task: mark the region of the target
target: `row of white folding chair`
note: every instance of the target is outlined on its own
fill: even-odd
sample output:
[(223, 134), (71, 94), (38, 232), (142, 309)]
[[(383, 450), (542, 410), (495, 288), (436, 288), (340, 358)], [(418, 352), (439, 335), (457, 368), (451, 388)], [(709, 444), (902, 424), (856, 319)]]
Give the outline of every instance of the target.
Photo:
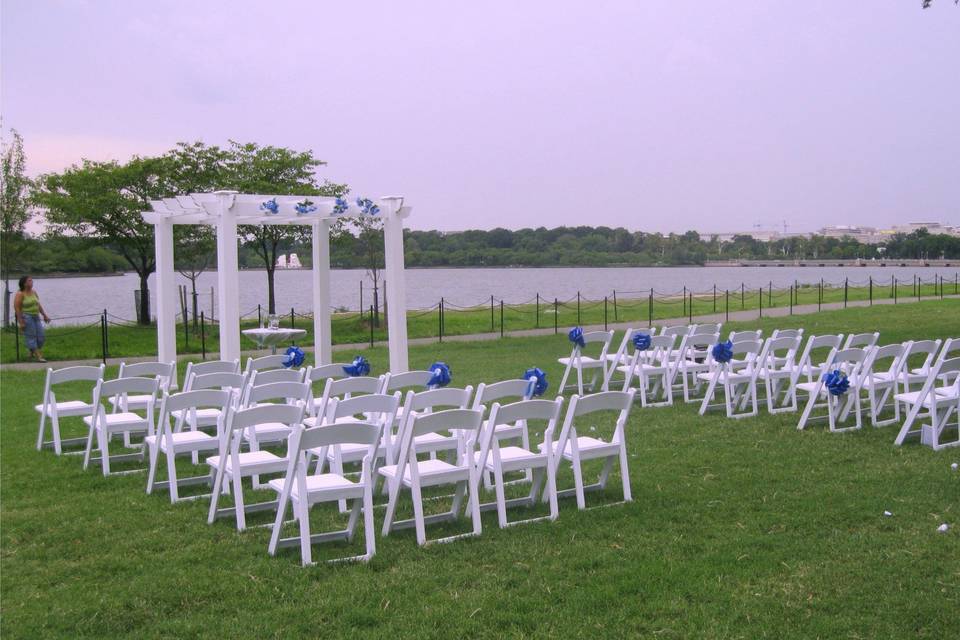
[[(91, 416), (94, 409), (94, 403), (79, 399), (58, 399), (55, 387), (62, 384), (85, 382), (91, 382), (91, 394), (104, 377), (105, 365), (95, 366), (74, 366), (55, 370), (51, 368), (47, 369), (42, 400), (34, 409), (40, 414), (36, 449), (41, 451), (44, 447), (52, 448), (57, 455), (62, 455), (64, 446), (80, 445), (86, 442), (87, 437), (62, 438), (60, 420), (66, 418)], [(51, 440), (46, 440), (46, 424), (49, 419), (51, 426)]]
[[(895, 444), (900, 447), (909, 436), (919, 435), (922, 443), (930, 446), (935, 450), (956, 446), (960, 446), (960, 356), (936, 361), (928, 372), (927, 377), (919, 391), (906, 391), (896, 395), (895, 402), (904, 404), (906, 409), (906, 418), (895, 440)], [(949, 441), (942, 440), (949, 427), (950, 419), (953, 414), (957, 416), (956, 428), (957, 432), (953, 440)], [(912, 428), (918, 419), (926, 419), (930, 422), (922, 425), (917, 429)]]
[[(83, 421), (87, 426), (87, 434), (83, 468), (87, 469), (91, 461), (100, 461), (104, 477), (112, 474), (110, 467), (111, 462), (129, 461), (144, 458), (142, 449), (136, 452), (110, 455), (109, 444), (113, 436), (121, 435), (127, 444), (131, 435), (149, 435), (153, 433), (156, 401), (160, 387), (160, 380), (155, 377), (125, 377), (107, 381), (101, 380), (96, 383), (93, 394), (92, 409), (90, 415), (84, 416)], [(106, 409), (106, 403), (127, 407), (127, 399), (132, 396), (136, 397), (144, 402), (144, 417), (132, 411), (119, 410), (108, 413)], [(91, 458), (95, 440), (100, 458)], [(129, 473), (133, 471), (124, 471), (119, 473)]]
[[(472, 524), (472, 532), (431, 541), (444, 542), (481, 533), (480, 510), (496, 508), (501, 528), (520, 523), (507, 521), (507, 507), (533, 505), (542, 499), (549, 503), (550, 520), (558, 516), (557, 496), (555, 476), (560, 458), (572, 463), (576, 486), (570, 493), (576, 494), (579, 508), (585, 508), (583, 492), (604, 486), (615, 461), (620, 461), (625, 501), (631, 499), (625, 442), (625, 424), (634, 400), (632, 392), (605, 392), (586, 397), (572, 396), (559, 438), (555, 437), (563, 400), (525, 400), (505, 405), (494, 403), (485, 422), (483, 409), (450, 409), (430, 413), (410, 414), (410, 423), (401, 440), (397, 463), (374, 469), (384, 423), (352, 422), (313, 427), (294, 427), (286, 476), (269, 483), (279, 493), (279, 505), (268, 550), (272, 556), (280, 547), (300, 545), (303, 564), (311, 564), (311, 543), (334, 539), (351, 539), (361, 512), (365, 523), (366, 553), (348, 560), (367, 560), (374, 554), (373, 514), (374, 472), (388, 482), (389, 498), (382, 528), (383, 536), (396, 529), (414, 527), (419, 545), (427, 544), (426, 525), (458, 518), (466, 497)], [(309, 476), (305, 453), (312, 449), (346, 447), (365, 451), (360, 477), (353, 482), (338, 472)], [(419, 460), (415, 440), (433, 434), (440, 435), (456, 431), (471, 434), (469, 448), (454, 461)], [(346, 530), (311, 535), (307, 509), (313, 502), (355, 500)], [(538, 448), (500, 445), (496, 427), (526, 422), (530, 420), (545, 420), (544, 440)], [(620, 413), (610, 441), (578, 435), (575, 420), (591, 413), (613, 410)], [(455, 488), (450, 511), (428, 516), (423, 513), (423, 488), (453, 484)], [(505, 472), (530, 471), (534, 477), (528, 496), (507, 501), (503, 489)], [(598, 484), (583, 486), (581, 461), (600, 458), (606, 461)], [(495, 476), (496, 502), (480, 503), (480, 480), (483, 470)], [(401, 490), (409, 489), (413, 504), (414, 518), (398, 521), (395, 514)], [(298, 537), (280, 538), (287, 508), (291, 503), (299, 525)], [(544, 519), (532, 518), (521, 522)]]

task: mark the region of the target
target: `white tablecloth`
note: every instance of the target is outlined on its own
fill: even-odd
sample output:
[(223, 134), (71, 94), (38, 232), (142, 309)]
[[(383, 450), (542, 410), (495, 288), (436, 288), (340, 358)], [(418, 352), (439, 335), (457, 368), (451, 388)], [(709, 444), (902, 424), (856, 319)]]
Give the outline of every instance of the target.
[(301, 338), (306, 335), (306, 330), (301, 329), (281, 328), (276, 329), (262, 328), (255, 328), (241, 331), (244, 335), (258, 344), (261, 348), (269, 346), (275, 349), (278, 344), (293, 341)]

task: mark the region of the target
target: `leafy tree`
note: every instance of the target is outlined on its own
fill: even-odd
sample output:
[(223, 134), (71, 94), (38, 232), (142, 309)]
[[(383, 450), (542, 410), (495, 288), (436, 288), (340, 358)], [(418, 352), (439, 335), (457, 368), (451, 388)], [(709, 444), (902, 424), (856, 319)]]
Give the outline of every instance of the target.
[(175, 250), (175, 264), (179, 273), (191, 282), (191, 302), (194, 328), (198, 325), (199, 317), (197, 280), (204, 271), (216, 262), (216, 240), (214, 228), (204, 225), (179, 225), (174, 227), (176, 249)]
[(12, 141), (2, 144), (2, 155), (0, 173), (0, 268), (4, 282), (3, 327), (9, 326), (10, 310), (10, 277), (13, 270), (19, 266), (19, 261), (25, 246), (24, 229), (31, 216), (27, 198), (31, 182), (25, 175), (25, 157), (23, 151), (22, 138), (16, 130), (11, 130)]
[(365, 268), (373, 285), (373, 315), (371, 319), (375, 327), (379, 327), (380, 287), (381, 271), (384, 267), (384, 236), (382, 219), (374, 216), (358, 215), (358, 216), (338, 219), (332, 230), (332, 234), (336, 243), (349, 243), (353, 248), (360, 261), (361, 266)]

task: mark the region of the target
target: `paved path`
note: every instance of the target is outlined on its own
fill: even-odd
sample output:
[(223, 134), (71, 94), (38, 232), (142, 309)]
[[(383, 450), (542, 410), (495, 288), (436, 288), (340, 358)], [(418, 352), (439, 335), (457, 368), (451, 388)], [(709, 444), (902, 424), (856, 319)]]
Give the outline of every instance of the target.
[[(53, 361), (45, 364), (31, 362), (13, 363), (0, 365), (0, 370), (41, 370), (51, 366), (58, 368), (79, 365), (100, 364), (99, 358), (91, 360)], [(815, 304), (793, 306), (792, 315), (804, 315), (815, 314), (819, 311), (842, 310), (845, 305), (841, 302), (824, 304), (820, 308)], [(495, 340), (501, 337), (499, 332), (444, 336), (443, 340), (449, 342)], [(507, 337), (521, 337), (554, 335), (554, 328), (545, 328), (507, 331), (503, 334)], [(757, 309), (730, 312), (728, 321), (751, 321), (759, 318)], [(130, 363), (155, 360), (155, 356), (140, 356), (136, 357), (107, 358), (107, 365), (118, 365), (122, 362)], [(693, 315), (693, 321), (701, 323), (727, 321), (724, 313)], [(763, 310), (763, 317), (787, 317), (791, 315), (790, 307), (775, 307)], [(370, 343), (333, 344), (333, 351), (355, 351), (369, 348)], [(691, 320), (687, 317), (656, 319), (655, 324), (661, 326), (685, 324)], [(632, 327), (641, 327), (647, 323), (641, 321), (609, 323), (609, 328), (621, 330)], [(438, 337), (412, 338), (408, 341), (411, 346), (438, 343)], [(242, 358), (268, 354), (270, 350), (250, 350), (242, 352)], [(871, 306), (869, 301), (849, 301), (848, 308)], [(873, 301), (873, 306), (893, 305), (895, 301), (888, 299), (881, 299)], [(187, 354), (179, 356), (179, 360), (195, 360), (199, 354)], [(907, 300), (902, 298), (897, 301), (898, 305), (909, 304), (917, 301), (912, 298)], [(584, 329), (593, 330), (602, 329), (604, 325), (586, 325)], [(940, 300), (941, 298), (934, 296), (921, 298), (925, 301)], [(960, 299), (958, 295), (946, 295), (944, 299)], [(387, 342), (375, 342), (375, 346), (386, 346)], [(312, 352), (313, 347), (305, 347), (303, 351)]]

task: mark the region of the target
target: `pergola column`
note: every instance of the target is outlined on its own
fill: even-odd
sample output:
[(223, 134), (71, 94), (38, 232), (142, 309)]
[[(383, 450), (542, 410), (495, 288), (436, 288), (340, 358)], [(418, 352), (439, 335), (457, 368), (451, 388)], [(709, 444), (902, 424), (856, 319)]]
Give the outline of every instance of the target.
[(311, 276), (314, 311), (313, 318), (314, 323), (315, 361), (316, 365), (328, 364), (332, 362), (332, 337), (330, 303), (330, 265), (329, 222), (324, 220), (316, 222), (312, 225), (312, 271)]
[(235, 191), (217, 191), (219, 213), (217, 227), (217, 265), (220, 345), (220, 355), (222, 360), (239, 360), (240, 354), (238, 247), (237, 222), (232, 208)]
[(156, 291), (157, 306), (156, 310), (158, 345), (157, 355), (160, 362), (170, 362), (176, 360), (176, 308), (174, 295), (176, 286), (174, 264), (174, 242), (172, 221), (168, 218), (161, 218), (154, 223), (155, 237)]
[(384, 239), (386, 279), (389, 284), (387, 291), (388, 337), (390, 370), (393, 374), (409, 371), (408, 354), (406, 299), (403, 235), (403, 218), (407, 215), (408, 209), (402, 206), (402, 197), (383, 197), (381, 202), (387, 211), (384, 217)]

